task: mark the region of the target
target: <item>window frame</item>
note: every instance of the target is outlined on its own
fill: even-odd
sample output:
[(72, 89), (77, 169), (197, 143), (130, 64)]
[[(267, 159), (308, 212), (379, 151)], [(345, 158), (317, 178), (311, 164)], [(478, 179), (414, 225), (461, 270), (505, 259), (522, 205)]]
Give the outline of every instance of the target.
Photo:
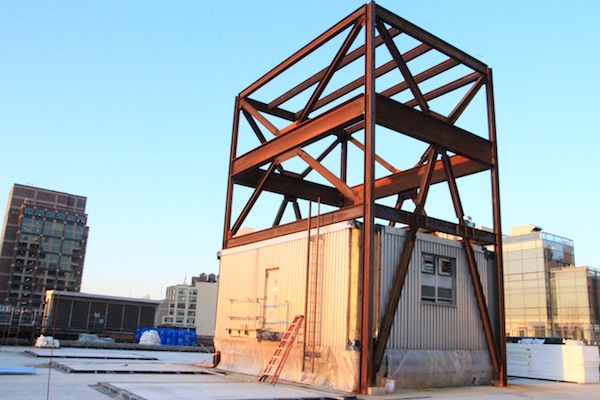
[[(420, 280), (421, 300), (422, 304), (448, 306), (456, 306), (456, 258), (448, 256), (428, 253), (423, 253)], [(425, 288), (433, 289), (433, 293), (424, 294)], [(446, 291), (450, 291), (450, 297), (440, 295), (440, 292), (444, 293)], [(433, 269), (425, 265), (431, 260), (433, 260)]]

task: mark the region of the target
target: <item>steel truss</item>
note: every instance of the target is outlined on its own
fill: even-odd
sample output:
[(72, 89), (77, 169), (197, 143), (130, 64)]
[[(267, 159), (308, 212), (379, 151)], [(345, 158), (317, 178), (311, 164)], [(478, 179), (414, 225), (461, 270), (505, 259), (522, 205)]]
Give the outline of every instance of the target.
[[(284, 61), (239, 94), (235, 102), (223, 242), (224, 249), (304, 230), (311, 216), (302, 217), (299, 201), (317, 201), (334, 209), (318, 217), (321, 226), (353, 219), (363, 219), (362, 255), (361, 392), (372, 386), (381, 363), (400, 297), (418, 231), (441, 232), (460, 237), (466, 254), (482, 325), (498, 386), (506, 386), (506, 369), (500, 204), (492, 71), (487, 65), (374, 3), (369, 3), (358, 9)], [(408, 232), (389, 297), (379, 321), (374, 321), (372, 308), (375, 228), (375, 218), (405, 225)], [(485, 171), (490, 173), (493, 222), (493, 233), (467, 226), (456, 180), (460, 178)], [(375, 152), (376, 127), (382, 127), (427, 144), (427, 151), (415, 156), (416, 164), (411, 168), (400, 170)], [(294, 86), (263, 100), (261, 90), (295, 67), (302, 60), (331, 42), (341, 43), (326, 67)], [(493, 245), (495, 253), (495, 325), (491, 320), (473, 253), (472, 244)], [(236, 235), (263, 192), (281, 195), (282, 203), (275, 213), (273, 227), (242, 235)], [(425, 204), (430, 186), (447, 182), (458, 222), (434, 218), (425, 213)], [(454, 125), (479, 92), (485, 93), (487, 117), (487, 137), (479, 136)], [(461, 88), (464, 92), (449, 113), (433, 112), (431, 102)], [(352, 63), (360, 63), (363, 72), (360, 76), (332, 89), (332, 79)], [(416, 74), (411, 73), (407, 63), (419, 60), (432, 52), (443, 56), (441, 61)], [(238, 154), (242, 122), (259, 144), (243, 154)], [(235, 219), (233, 213), (235, 187), (251, 188), (252, 192)], [(353, 186), (348, 183), (348, 166), (362, 164), (362, 182)], [(339, 151), (339, 171), (334, 171), (322, 162), (335, 151)], [(417, 45), (402, 53), (395, 42), (402, 36), (410, 38)], [(303, 171), (294, 172), (283, 165), (291, 159), (300, 160), (307, 166)], [(283, 213), (291, 202), (296, 220), (282, 224)], [(310, 155), (309, 147), (316, 143), (330, 143), (317, 156)], [(457, 79), (444, 80), (445, 72), (458, 68), (465, 73)], [(356, 161), (351, 158), (349, 145), (355, 146), (363, 156)], [(382, 204), (379, 200), (397, 195), (396, 207)], [(402, 79), (392, 83), (379, 81), (392, 72)], [(411, 212), (401, 209), (407, 199), (415, 203), (415, 209)], [(304, 102), (302, 108), (290, 110), (288, 105), (301, 98)], [(376, 63), (376, 49), (378, 57), (386, 49), (388, 62)], [(376, 165), (390, 173), (376, 177)], [(308, 179), (316, 174), (320, 180)]]

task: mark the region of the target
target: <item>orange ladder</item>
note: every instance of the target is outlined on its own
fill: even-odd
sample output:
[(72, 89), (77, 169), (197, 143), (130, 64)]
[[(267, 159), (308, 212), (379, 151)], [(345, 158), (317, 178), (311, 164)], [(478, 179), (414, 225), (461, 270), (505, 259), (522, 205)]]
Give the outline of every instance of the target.
[(270, 383), (275, 384), (284, 365), (300, 328), (304, 319), (304, 315), (296, 315), (292, 323), (287, 329), (274, 353), (267, 365), (259, 376), (259, 381), (265, 381), (267, 377), (271, 376)]

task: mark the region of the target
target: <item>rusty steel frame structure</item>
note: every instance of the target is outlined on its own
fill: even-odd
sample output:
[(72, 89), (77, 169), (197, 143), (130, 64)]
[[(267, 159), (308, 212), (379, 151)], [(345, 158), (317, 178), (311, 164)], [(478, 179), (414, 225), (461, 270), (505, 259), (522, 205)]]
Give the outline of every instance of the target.
[[(321, 226), (354, 219), (362, 219), (361, 313), (360, 334), (361, 344), (359, 389), (364, 394), (373, 383), (382, 361), (407, 273), (418, 231), (447, 233), (459, 237), (464, 248), (481, 321), (497, 385), (505, 386), (507, 382), (504, 319), (502, 245), (496, 129), (491, 69), (480, 61), (374, 3), (369, 3), (361, 7), (291, 56), (239, 94), (235, 101), (223, 241), (225, 249), (305, 230), (316, 217), (302, 218), (298, 200), (317, 201), (336, 209), (319, 216)], [(373, 306), (376, 218), (404, 225), (408, 231), (389, 295), (379, 320), (375, 321)], [(346, 37), (328, 66), (269, 102), (260, 101), (252, 97), (256, 92), (335, 37)], [(456, 181), (459, 178), (485, 171), (490, 173), (493, 232), (477, 229), (467, 225)], [(413, 168), (399, 170), (375, 152), (376, 129), (378, 125), (425, 143), (428, 149), (415, 157), (418, 161)], [(272, 227), (243, 235), (236, 235), (262, 192), (274, 193), (283, 197)], [(494, 264), (495, 298), (491, 302), (496, 319), (492, 322), (475, 260), (472, 244), (494, 245)], [(456, 224), (425, 214), (425, 202), (431, 185), (447, 182), (457, 220)], [(485, 93), (487, 117), (487, 137), (478, 136), (456, 126), (456, 122), (479, 92)], [(325, 90), (335, 73), (356, 60), (364, 61), (364, 75), (325, 95)], [(354, 144), (362, 153), (363, 178), (361, 185), (347, 185), (348, 144)], [(430, 109), (431, 100), (464, 87), (468, 88), (449, 114), (443, 115)], [(433, 50), (444, 56), (445, 60), (414, 76), (406, 64)], [(419, 85), (457, 66), (469, 71), (459, 79), (437, 85), (434, 89), (424, 93)], [(238, 155), (238, 139), (241, 121), (245, 120), (260, 143), (248, 152)], [(235, 221), (232, 214), (234, 190), (237, 186), (251, 187), (252, 193)], [(376, 92), (376, 79), (391, 71), (400, 72), (400, 82)], [(336, 147), (340, 149), (340, 171), (336, 174), (321, 163)], [(313, 90), (303, 109), (291, 111), (282, 106), (300, 94)], [(394, 37), (405, 34), (420, 44), (403, 53), (395, 46)], [(318, 157), (311, 156), (304, 148), (326, 138), (335, 139)], [(302, 173), (288, 171), (281, 164), (292, 158), (303, 160), (309, 167)], [(392, 60), (376, 65), (376, 51), (381, 45), (388, 50)], [(283, 213), (291, 202), (297, 221), (281, 224)], [(390, 196), (397, 196), (396, 207), (379, 204), (378, 200)], [(317, 183), (306, 178), (313, 170), (330, 184)], [(390, 172), (387, 176), (375, 178), (376, 163)], [(392, 97), (401, 92), (412, 94), (410, 101), (398, 101)], [(411, 199), (416, 206), (413, 212), (402, 210), (402, 203)], [(365, 36), (363, 44), (350, 48), (362, 32)], [(287, 121), (285, 127), (279, 129), (272, 119)], [(355, 132), (364, 133), (364, 142), (357, 141)], [(361, 93), (348, 99), (343, 97), (357, 90)], [(272, 137), (267, 140), (265, 129)]]

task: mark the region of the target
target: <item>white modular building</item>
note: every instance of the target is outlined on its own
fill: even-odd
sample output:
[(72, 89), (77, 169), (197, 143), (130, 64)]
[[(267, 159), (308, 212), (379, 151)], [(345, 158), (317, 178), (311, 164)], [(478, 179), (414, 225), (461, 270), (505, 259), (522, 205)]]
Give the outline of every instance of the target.
[[(215, 346), (221, 354), (220, 368), (241, 373), (259, 375), (270, 359), (286, 329), (296, 315), (304, 315), (305, 319), (281, 374), (281, 379), (353, 392), (359, 390), (360, 356), (361, 284), (360, 280), (361, 246), (361, 226), (359, 222), (349, 221), (322, 227), (318, 233), (313, 229), (309, 238), (308, 232), (301, 232), (223, 250), (220, 256), (220, 273), (215, 338)], [(490, 383), (493, 378), (493, 370), (464, 250), (459, 241), (419, 232), (378, 378), (379, 382), (392, 379), (396, 387), (436, 387)], [(379, 226), (377, 231), (376, 264), (374, 275), (374, 320), (379, 321), (391, 287), (406, 235), (403, 229)], [(490, 314), (494, 320), (491, 303), (494, 284), (490, 281), (492, 262), (488, 260), (490, 252), (473, 245), (478, 270)]]

